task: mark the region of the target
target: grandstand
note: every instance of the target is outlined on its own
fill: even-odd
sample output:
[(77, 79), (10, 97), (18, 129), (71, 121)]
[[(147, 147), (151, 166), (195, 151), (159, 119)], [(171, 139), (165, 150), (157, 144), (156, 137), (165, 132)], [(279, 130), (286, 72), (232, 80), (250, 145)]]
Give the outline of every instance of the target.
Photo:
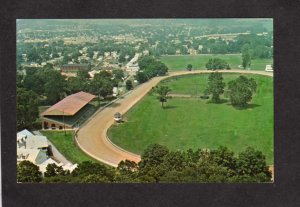
[(70, 129), (77, 128), (89, 117), (96, 111), (96, 107), (89, 103), (96, 97), (94, 95), (84, 92), (78, 92), (67, 97), (57, 103), (49, 108), (41, 114), (42, 129)]

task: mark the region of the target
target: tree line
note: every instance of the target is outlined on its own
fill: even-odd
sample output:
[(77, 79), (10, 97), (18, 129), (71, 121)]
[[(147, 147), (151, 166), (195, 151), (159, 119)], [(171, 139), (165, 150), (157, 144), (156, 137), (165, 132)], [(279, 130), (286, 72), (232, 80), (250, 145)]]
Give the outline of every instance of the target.
[(150, 56), (146, 56), (144, 57), (143, 57), (138, 61), (139, 71), (137, 72), (135, 77), (136, 79), (139, 83), (143, 83), (147, 81), (153, 77), (166, 75), (168, 71), (168, 67), (163, 63), (162, 62), (155, 59), (154, 57)]
[(141, 161), (137, 163), (127, 160), (120, 162), (117, 168), (109, 167), (99, 163), (95, 163), (88, 161), (80, 163), (76, 169), (70, 173), (61, 167), (54, 164), (49, 164), (43, 177), (37, 166), (28, 161), (23, 161), (18, 164), (17, 169), (17, 182), (66, 183), (206, 183), (211, 182), (218, 183), (223, 182), (231, 183), (242, 182), (271, 182), (272, 175), (268, 168), (265, 155), (252, 147), (248, 147), (239, 153), (236, 154), (227, 148), (222, 146), (216, 149), (209, 150), (207, 149), (199, 149), (195, 151), (191, 149), (184, 151), (171, 151), (165, 146), (154, 144), (146, 148), (141, 156)]
[[(88, 71), (81, 70), (77, 72), (77, 76), (67, 78), (58, 71), (53, 69), (52, 65), (48, 64), (42, 68), (26, 68), (26, 75), (19, 73), (17, 73), (17, 114), (17, 129), (20, 130), (26, 128), (31, 129), (39, 126), (38, 120), (39, 114), (38, 106), (43, 105), (51, 105), (56, 103), (68, 95), (78, 92), (83, 91), (89, 92), (97, 96), (98, 104), (102, 98), (106, 98), (112, 95), (113, 91), (113, 87), (122, 84), (124, 76), (125, 76), (123, 70), (113, 70), (112, 72), (102, 71), (96, 75), (91, 80)], [(127, 89), (132, 90), (132, 83), (128, 83)]]

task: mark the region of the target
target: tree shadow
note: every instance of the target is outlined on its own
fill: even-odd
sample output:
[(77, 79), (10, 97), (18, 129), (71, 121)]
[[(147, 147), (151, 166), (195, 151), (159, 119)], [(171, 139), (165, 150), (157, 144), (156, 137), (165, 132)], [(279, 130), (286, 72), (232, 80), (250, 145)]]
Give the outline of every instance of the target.
[[(230, 101), (226, 99), (221, 99), (219, 102), (215, 103), (210, 100), (207, 101), (207, 104), (222, 104), (227, 103)], [(202, 100), (203, 100), (203, 99), (202, 98)]]
[(168, 106), (164, 106), (163, 109), (173, 109), (178, 107), (176, 106), (174, 106), (170, 105), (172, 106), (166, 105)]
[[(253, 109), (257, 107), (258, 107), (262, 106), (258, 104), (247, 104), (246, 106), (242, 107), (238, 106), (234, 106), (232, 105), (234, 108), (238, 110), (242, 110)], [(227, 105), (231, 105), (232, 104), (229, 104)]]
[(116, 107), (117, 107), (121, 105), (120, 103), (112, 103), (112, 104), (108, 106), (113, 108)]

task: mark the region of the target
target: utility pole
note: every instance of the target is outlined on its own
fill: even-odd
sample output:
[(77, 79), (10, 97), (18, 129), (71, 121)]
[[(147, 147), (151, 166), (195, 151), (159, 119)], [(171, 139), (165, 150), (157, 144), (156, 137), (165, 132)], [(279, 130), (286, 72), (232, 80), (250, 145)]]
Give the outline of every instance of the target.
[(64, 133), (66, 137), (65, 123), (64, 116), (64, 109), (63, 111), (63, 123)]

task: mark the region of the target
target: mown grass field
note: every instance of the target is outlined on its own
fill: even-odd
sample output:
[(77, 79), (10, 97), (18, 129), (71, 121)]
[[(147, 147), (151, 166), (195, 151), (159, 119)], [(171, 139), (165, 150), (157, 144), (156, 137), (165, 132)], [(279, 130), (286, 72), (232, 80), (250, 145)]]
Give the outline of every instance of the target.
[[(233, 69), (242, 69), (238, 66), (242, 64), (242, 59), (241, 54), (215, 54), (217, 55), (211, 54), (202, 54), (198, 55), (184, 55), (168, 56), (164, 56), (160, 58), (161, 61), (167, 65), (170, 71), (175, 70), (185, 70), (188, 64), (192, 64), (194, 70), (195, 69), (206, 69), (205, 65), (211, 57), (212, 58), (220, 58), (228, 62), (232, 70)], [(271, 59), (254, 59), (251, 63), (251, 70), (265, 70), (265, 66), (268, 64), (273, 64), (273, 60)]]
[[(173, 98), (168, 101), (165, 109), (162, 109), (160, 104), (154, 95), (147, 95), (134, 107), (126, 114), (127, 122), (118, 125), (114, 125), (109, 129), (108, 134), (111, 140), (116, 144), (127, 150), (140, 154), (149, 144), (156, 143), (168, 146), (172, 150), (180, 150), (204, 148), (216, 148), (221, 145), (225, 146), (237, 153), (243, 150), (248, 146), (252, 146), (261, 151), (266, 155), (268, 164), (273, 164), (273, 125), (274, 121), (273, 116), (273, 78), (256, 75), (247, 75), (247, 77), (252, 77), (258, 82), (258, 89), (249, 107), (245, 109), (238, 109), (234, 108), (227, 102), (220, 104), (207, 103), (207, 100), (196, 98)], [(172, 93), (189, 94), (198, 95), (205, 89), (207, 81), (207, 75), (190, 75), (168, 80), (161, 84), (167, 85), (172, 89)], [(223, 74), (225, 83), (239, 76), (236, 74)]]
[(63, 154), (66, 158), (67, 159), (73, 163), (80, 163), (84, 161), (86, 161), (97, 162), (97, 161), (85, 154), (78, 148), (73, 140), (73, 131), (66, 131), (66, 135), (65, 137), (64, 131), (42, 131), (40, 132), (44, 135), (51, 141), (61, 154)]

